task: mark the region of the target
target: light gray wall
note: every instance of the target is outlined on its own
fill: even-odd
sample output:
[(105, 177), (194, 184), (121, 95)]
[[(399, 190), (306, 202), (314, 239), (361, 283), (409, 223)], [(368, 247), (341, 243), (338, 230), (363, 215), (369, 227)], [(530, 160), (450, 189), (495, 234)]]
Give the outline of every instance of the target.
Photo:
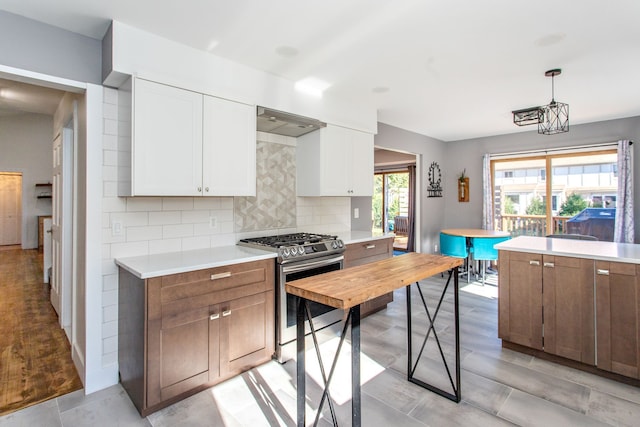
[[(537, 134), (537, 130), (519, 133), (472, 139), (446, 143), (444, 168), (448, 173), (444, 176), (446, 189), (453, 189), (456, 185), (456, 177), (465, 169), (470, 181), (470, 202), (462, 203), (457, 201), (456, 191), (445, 191), (443, 228), (458, 227), (467, 227), (480, 228), (482, 219), (482, 158), (485, 153), (493, 154), (591, 144), (617, 141), (621, 139), (630, 139), (636, 141), (634, 145), (634, 165), (638, 172), (640, 144), (640, 117), (628, 118), (579, 125), (572, 125), (569, 132), (550, 136)], [(640, 219), (640, 173), (636, 172), (634, 178), (635, 217)], [(636, 242), (640, 241), (640, 227), (636, 227)]]
[[(19, 114), (0, 118), (0, 171), (22, 172), (22, 247), (26, 249), (37, 248), (38, 230), (37, 215), (51, 215), (51, 199), (37, 199), (37, 194), (40, 189), (36, 189), (35, 184), (40, 183), (52, 182), (52, 143), (53, 121), (51, 116), (36, 114)], [(52, 189), (46, 188), (47, 192)]]
[(0, 64), (13, 67), (83, 82), (101, 84), (101, 70), (102, 52), (101, 41), (71, 32), (17, 15), (0, 10)]
[[(420, 173), (417, 179), (420, 184), (420, 192), (417, 196), (417, 203), (420, 207), (420, 228), (416, 234), (421, 246), (421, 252), (430, 253), (434, 252), (434, 245), (439, 242), (439, 233), (445, 221), (445, 198), (427, 198), (428, 172), (431, 162), (436, 162), (440, 165), (443, 181), (449, 172), (444, 166), (447, 144), (439, 140), (394, 127), (383, 123), (378, 123), (378, 133), (373, 141), (376, 147), (391, 149), (418, 155), (418, 161)], [(444, 196), (447, 192), (456, 191), (444, 186)]]

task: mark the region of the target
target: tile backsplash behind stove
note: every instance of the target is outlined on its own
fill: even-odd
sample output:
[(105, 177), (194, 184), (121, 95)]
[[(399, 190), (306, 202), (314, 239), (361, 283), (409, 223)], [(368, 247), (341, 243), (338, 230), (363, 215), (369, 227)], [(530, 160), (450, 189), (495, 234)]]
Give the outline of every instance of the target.
[(256, 197), (234, 197), (234, 220), (236, 233), (249, 233), (269, 230), (292, 229), (321, 233), (350, 229), (350, 197), (296, 197), (296, 138), (258, 132), (256, 157), (257, 163), (256, 175), (257, 179)]

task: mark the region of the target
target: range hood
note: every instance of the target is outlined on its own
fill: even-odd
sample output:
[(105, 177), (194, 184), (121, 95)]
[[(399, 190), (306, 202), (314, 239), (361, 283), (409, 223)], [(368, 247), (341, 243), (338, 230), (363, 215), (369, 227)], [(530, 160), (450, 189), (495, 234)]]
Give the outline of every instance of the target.
[(326, 127), (326, 123), (322, 122), (318, 120), (280, 111), (257, 106), (257, 130), (263, 132), (276, 134), (293, 137), (297, 137), (316, 130), (322, 127)]

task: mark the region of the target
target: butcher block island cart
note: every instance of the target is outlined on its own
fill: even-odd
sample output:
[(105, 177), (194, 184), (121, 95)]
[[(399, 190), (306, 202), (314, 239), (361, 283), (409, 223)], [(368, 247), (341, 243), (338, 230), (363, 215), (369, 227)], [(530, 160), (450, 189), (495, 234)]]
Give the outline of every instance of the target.
[[(305, 321), (311, 319), (309, 306), (312, 302), (325, 304), (340, 309), (348, 311), (335, 359), (337, 360), (349, 326), (351, 330), (352, 414), (352, 426), (358, 427), (362, 424), (360, 378), (360, 329), (361, 305), (367, 302), (400, 288), (407, 288), (407, 330), (408, 334), (407, 365), (407, 376), (409, 381), (457, 402), (461, 399), (460, 382), (459, 320), (458, 313), (458, 267), (463, 263), (462, 259), (414, 252), (345, 269), (305, 278), (285, 284), (286, 292), (297, 296), (297, 426), (302, 427), (306, 425), (306, 406), (305, 335)], [(436, 335), (434, 324), (442, 301), (453, 277), (455, 339), (455, 380), (450, 377), (453, 394), (438, 388), (419, 379), (414, 376), (415, 369), (420, 361), (420, 351), (414, 365), (412, 358), (412, 334), (411, 285), (415, 283), (422, 296), (418, 280), (449, 271), (449, 278), (442, 290), (442, 295), (435, 311), (431, 315), (424, 301), (428, 326), (425, 332), (424, 345), (430, 334)], [(316, 426), (324, 402), (328, 401), (334, 425), (337, 425), (335, 413), (328, 391), (335, 367), (335, 360), (326, 375), (322, 361), (320, 365), (325, 388), (316, 415)], [(317, 354), (319, 351), (317, 341), (313, 339)], [(443, 360), (448, 373), (450, 370), (443, 355)]]
[(640, 386), (640, 285), (640, 245), (606, 242), (522, 236), (496, 245), (499, 252), (499, 335), (505, 347), (531, 354), (624, 382)]
[(119, 265), (119, 354), (118, 358), (121, 382), (139, 412), (144, 416), (224, 380), (270, 360), (274, 352), (274, 254), (249, 248), (229, 247), (120, 259), (115, 262)]

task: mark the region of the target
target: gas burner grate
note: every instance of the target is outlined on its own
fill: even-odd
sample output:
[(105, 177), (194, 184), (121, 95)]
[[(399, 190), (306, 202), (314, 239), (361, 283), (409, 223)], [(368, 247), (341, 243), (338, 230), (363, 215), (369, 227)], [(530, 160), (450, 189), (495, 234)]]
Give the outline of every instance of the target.
[(293, 233), (287, 234), (261, 237), (244, 239), (239, 240), (244, 243), (249, 243), (276, 248), (286, 246), (317, 243), (330, 240), (336, 240), (337, 236), (323, 234), (307, 233)]

